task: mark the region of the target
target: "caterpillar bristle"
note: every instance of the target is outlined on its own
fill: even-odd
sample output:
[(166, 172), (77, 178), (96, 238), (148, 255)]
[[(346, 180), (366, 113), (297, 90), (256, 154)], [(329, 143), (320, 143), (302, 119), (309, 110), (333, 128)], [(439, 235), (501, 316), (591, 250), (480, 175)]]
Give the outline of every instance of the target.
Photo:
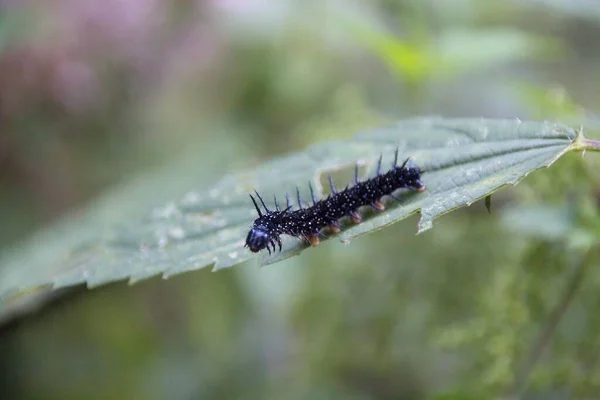
[(302, 202), (300, 194), (300, 191), (298, 185), (296, 188), (297, 200), (298, 204), (298, 208), (301, 210), (303, 209)]
[(287, 191), (285, 196), (286, 202), (286, 208), (291, 208), (291, 204), (290, 197), (288, 192)]
[(256, 201), (252, 195), (249, 195), (259, 216), (260, 217), (264, 216), (263, 215), (261, 211), (256, 202)]
[(332, 194), (336, 194), (337, 192), (336, 188), (333, 182), (332, 176), (330, 175), (328, 175), (328, 178)]
[(312, 201), (313, 201), (313, 205), (316, 205), (317, 201), (316, 197), (315, 196), (313, 187), (311, 182), (309, 181), (308, 185), (309, 185), (310, 192)]
[(255, 193), (258, 198), (260, 201), (263, 207), (267, 213), (271, 212), (271, 211), (266, 205), (264, 201), (257, 191), (255, 189)]

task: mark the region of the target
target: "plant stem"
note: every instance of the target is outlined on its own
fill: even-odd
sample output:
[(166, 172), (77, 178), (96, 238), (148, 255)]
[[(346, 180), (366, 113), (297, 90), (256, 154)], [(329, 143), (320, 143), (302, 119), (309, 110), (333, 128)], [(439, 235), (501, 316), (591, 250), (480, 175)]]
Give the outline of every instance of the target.
[(587, 151), (600, 152), (600, 140), (596, 140), (590, 139), (580, 136), (576, 140), (573, 144), (573, 151)]

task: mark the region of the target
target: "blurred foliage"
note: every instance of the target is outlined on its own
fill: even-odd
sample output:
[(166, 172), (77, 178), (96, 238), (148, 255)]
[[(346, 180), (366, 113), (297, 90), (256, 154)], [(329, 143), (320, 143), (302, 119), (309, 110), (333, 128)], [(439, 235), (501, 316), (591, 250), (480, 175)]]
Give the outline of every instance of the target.
[[(32, 234), (34, 229), (87, 204), (108, 226), (138, 215), (195, 187), (206, 187), (227, 172), (249, 168), (278, 154), (303, 148), (316, 141), (349, 138), (356, 130), (410, 115), (429, 114), (545, 119), (583, 126), (587, 137), (599, 137), (597, 125), (586, 123), (599, 109), (598, 48), (594, 45), (600, 26), (586, 1), (479, 2), (475, 0), (335, 2), (186, 1), (128, 0), (112, 6), (90, 0), (37, 1), (1, 2), (0, 115), (0, 242), (4, 247)], [(165, 280), (153, 279), (131, 287), (119, 283), (91, 291), (76, 291), (0, 328), (0, 384), (5, 398), (174, 398), (228, 398), (473, 399), (509, 397), (573, 399), (597, 397), (599, 381), (598, 254), (599, 160), (596, 154), (568, 154), (543, 173), (532, 174), (516, 187), (494, 196), (490, 216), (482, 202), (440, 219), (433, 230), (414, 236), (415, 218), (366, 236), (344, 247), (332, 242), (267, 268), (246, 267), (213, 273), (204, 270)], [(138, 200), (109, 209), (106, 197), (119, 196), (130, 176), (142, 172)], [(26, 35), (5, 36), (5, 21), (18, 14), (28, 17)], [(180, 178), (156, 184), (167, 163), (182, 163)], [(377, 40), (347, 28), (351, 24), (385, 36)], [(446, 72), (448, 52), (458, 67)], [(96, 198), (110, 186), (111, 194)]]
[(414, 40), (405, 40), (385, 33), (373, 32), (366, 30), (357, 30), (356, 35), (358, 41), (363, 43), (374, 53), (385, 62), (388, 67), (398, 78), (407, 80), (409, 84), (425, 83), (429, 80), (441, 77), (450, 79), (459, 74), (467, 74), (471, 71), (475, 71), (524, 58), (534, 57), (538, 53), (543, 54), (543, 50), (557, 49), (557, 45), (552, 43), (549, 39), (536, 38), (532, 35), (512, 29), (496, 29), (492, 30), (472, 29), (474, 30), (450, 28), (443, 31), (434, 38), (429, 35), (418, 34)]

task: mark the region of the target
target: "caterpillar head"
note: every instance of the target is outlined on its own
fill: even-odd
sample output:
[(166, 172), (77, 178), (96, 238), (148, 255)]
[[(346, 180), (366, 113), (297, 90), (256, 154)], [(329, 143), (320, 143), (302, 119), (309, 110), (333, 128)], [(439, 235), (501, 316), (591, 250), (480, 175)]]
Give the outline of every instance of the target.
[(421, 180), (421, 171), (419, 167), (414, 164), (410, 158), (404, 162), (400, 168), (400, 174), (398, 174), (398, 179), (401, 180), (404, 186), (412, 189), (421, 192), (425, 190), (425, 186)]
[(272, 240), (271, 236), (268, 229), (265, 225), (259, 224), (257, 220), (251, 229), (248, 233), (246, 240), (246, 246), (253, 252), (258, 252), (263, 249), (268, 248)]
[(281, 241), (277, 232), (277, 225), (278, 219), (283, 212), (269, 210), (260, 196), (256, 193), (263, 206), (265, 209), (265, 213), (262, 212), (252, 195), (250, 196), (258, 214), (258, 218), (254, 222), (252, 227), (248, 233), (246, 240), (245, 247), (247, 247), (253, 252), (258, 252), (266, 248), (271, 254), (271, 246), (274, 252), (275, 249), (275, 244), (279, 245), (280, 251), (282, 246)]

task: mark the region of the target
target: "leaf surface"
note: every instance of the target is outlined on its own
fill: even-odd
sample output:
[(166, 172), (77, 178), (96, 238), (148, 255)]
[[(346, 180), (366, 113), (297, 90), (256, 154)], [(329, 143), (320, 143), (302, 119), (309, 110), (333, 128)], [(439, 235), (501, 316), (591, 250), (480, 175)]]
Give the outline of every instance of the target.
[[(274, 194), (282, 204), (286, 192), (294, 193), (298, 185), (305, 201), (309, 199), (308, 182), (312, 182), (319, 197), (327, 195), (327, 174), (333, 174), (338, 189), (348, 184), (355, 163), (359, 163), (362, 180), (373, 175), (377, 159), (382, 153), (387, 167), (392, 163), (394, 150), (399, 146), (401, 159), (409, 157), (423, 170), (423, 180), (427, 188), (424, 193), (399, 193), (402, 202), (388, 202), (386, 211), (379, 213), (368, 210), (363, 211), (365, 221), (358, 225), (344, 224), (344, 230), (336, 237), (346, 243), (360, 235), (382, 228), (415, 213), (421, 212), (418, 233), (431, 229), (434, 218), (485, 197), (507, 184), (515, 184), (530, 172), (549, 165), (567, 151), (577, 149), (578, 135), (572, 128), (556, 123), (512, 120), (417, 118), (402, 121), (387, 127), (359, 132), (352, 141), (329, 142), (316, 144), (303, 151), (269, 161), (256, 169), (224, 177), (208, 190), (192, 190), (183, 196), (153, 209), (142, 219), (123, 220), (123, 224), (100, 233), (86, 230), (81, 218), (75, 218), (40, 233), (26, 245), (2, 256), (0, 260), (0, 308), (13, 300), (13, 295), (26, 293), (41, 287), (60, 288), (85, 283), (90, 287), (125, 279), (134, 282), (157, 275), (166, 277), (209, 266), (218, 269), (230, 267), (256, 257), (263, 266), (297, 254), (307, 247), (295, 238), (285, 238), (283, 252), (271, 256), (264, 254), (254, 255), (243, 247), (246, 235), (256, 215), (248, 196), (256, 188), (272, 206)], [(177, 179), (162, 175), (156, 179)]]

